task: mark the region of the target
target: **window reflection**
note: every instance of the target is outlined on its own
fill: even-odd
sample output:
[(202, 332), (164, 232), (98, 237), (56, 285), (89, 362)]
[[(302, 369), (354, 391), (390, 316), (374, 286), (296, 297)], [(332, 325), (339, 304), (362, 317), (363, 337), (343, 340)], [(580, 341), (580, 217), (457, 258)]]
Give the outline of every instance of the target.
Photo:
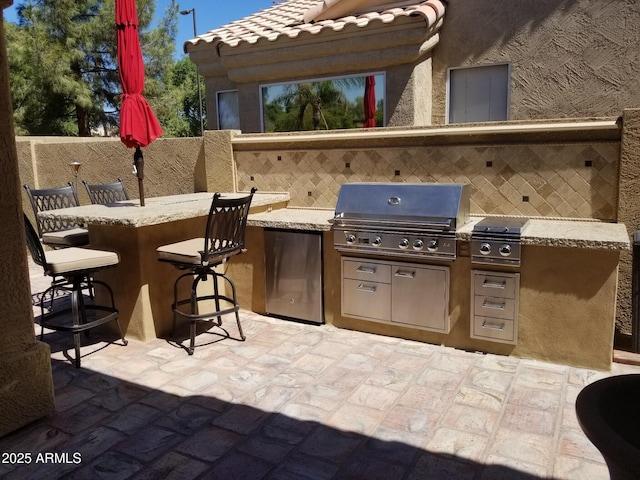
[(385, 78), (383, 73), (370, 73), (372, 74), (325, 79), (311, 79), (306, 81), (265, 85), (261, 86), (263, 132), (277, 132), (315, 130), (343, 129), (384, 126), (384, 82)]
[(236, 90), (232, 91), (221, 91), (217, 92), (218, 110), (218, 124), (220, 130), (233, 129), (240, 129), (239, 113), (238, 98), (238, 94)]

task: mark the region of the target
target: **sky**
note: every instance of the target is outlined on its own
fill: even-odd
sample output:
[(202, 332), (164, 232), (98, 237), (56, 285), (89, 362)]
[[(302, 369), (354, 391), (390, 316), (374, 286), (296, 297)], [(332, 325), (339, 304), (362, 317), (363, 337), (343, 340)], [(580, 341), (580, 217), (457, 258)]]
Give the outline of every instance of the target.
[[(186, 10), (195, 9), (196, 25), (197, 34), (203, 34), (210, 30), (217, 28), (232, 21), (237, 20), (259, 11), (273, 6), (273, 0), (186, 0), (178, 2), (180, 10)], [(183, 45), (185, 41), (194, 38), (193, 31), (193, 16), (189, 15), (179, 16), (176, 40), (176, 60), (183, 57)], [(4, 19), (13, 22), (17, 22), (16, 8), (18, 4), (22, 4), (25, 0), (14, 0), (13, 5), (4, 11)], [(155, 22), (161, 19), (166, 8), (170, 4), (170, 0), (156, 0)]]
[[(180, 10), (186, 10), (195, 9), (196, 25), (197, 34), (202, 34), (226, 24), (273, 6), (273, 0), (185, 0), (178, 2)], [(176, 57), (180, 58), (184, 55), (183, 50), (184, 42), (193, 38), (193, 16), (189, 15), (180, 16), (176, 38)], [(156, 0), (156, 7), (155, 18), (160, 19), (163, 15), (165, 9), (170, 4), (170, 0)]]

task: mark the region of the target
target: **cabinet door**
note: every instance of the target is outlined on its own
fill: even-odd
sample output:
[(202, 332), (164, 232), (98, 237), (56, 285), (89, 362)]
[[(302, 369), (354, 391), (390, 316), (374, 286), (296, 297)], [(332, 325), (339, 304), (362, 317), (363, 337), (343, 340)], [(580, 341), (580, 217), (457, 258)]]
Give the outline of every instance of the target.
[(449, 300), (448, 296), (449, 286), (449, 268), (440, 266), (419, 267), (412, 265), (394, 264), (392, 272), (392, 322), (399, 323), (440, 332), (448, 333), (449, 329), (448, 306)]
[(390, 321), (390, 306), (389, 301), (391, 293), (391, 284), (368, 282), (352, 279), (343, 279), (342, 306), (342, 315), (377, 320)]

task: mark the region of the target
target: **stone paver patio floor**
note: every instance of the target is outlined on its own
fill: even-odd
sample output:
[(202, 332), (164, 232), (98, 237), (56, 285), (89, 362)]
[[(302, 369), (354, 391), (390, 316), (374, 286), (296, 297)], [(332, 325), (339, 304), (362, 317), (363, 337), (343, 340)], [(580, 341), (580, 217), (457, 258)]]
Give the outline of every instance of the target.
[[(574, 404), (580, 388), (604, 376), (640, 372), (640, 367), (615, 363), (609, 373), (508, 357), (472, 353), (434, 345), (323, 326), (308, 325), (242, 312), (242, 324), (248, 339), (244, 343), (220, 336), (218, 327), (198, 336), (199, 343), (211, 343), (197, 348), (193, 357), (171, 342), (160, 339), (147, 343), (131, 340), (128, 346), (105, 342), (102, 334), (83, 339), (82, 368), (76, 370), (65, 356), (73, 347), (70, 337), (54, 332), (45, 333), (45, 341), (51, 345), (57, 412), (0, 439), (0, 452), (24, 452), (33, 455), (29, 465), (0, 464), (0, 479), (192, 479), (408, 479), (609, 479), (602, 457), (583, 434), (576, 420)], [(35, 268), (31, 283), (35, 292), (43, 285)], [(231, 317), (222, 325), (234, 336), (238, 335)]]

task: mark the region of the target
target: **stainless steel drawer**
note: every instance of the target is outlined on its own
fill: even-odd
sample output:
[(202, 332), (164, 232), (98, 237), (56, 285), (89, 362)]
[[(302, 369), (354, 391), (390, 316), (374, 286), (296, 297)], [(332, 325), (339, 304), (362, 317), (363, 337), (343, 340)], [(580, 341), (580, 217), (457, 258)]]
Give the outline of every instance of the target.
[(391, 285), (387, 283), (380, 283), (344, 278), (342, 286), (343, 290), (342, 295), (342, 314), (346, 316), (351, 316), (390, 321), (391, 317), (391, 307), (390, 303), (391, 289)]
[(505, 319), (514, 320), (516, 313), (516, 301), (512, 298), (493, 297), (480, 295), (474, 295), (474, 316), (484, 316)]
[(505, 276), (497, 274), (479, 273), (474, 272), (474, 289), (475, 295), (486, 295), (495, 297), (512, 298), (512, 299), (516, 297), (517, 284), (516, 277), (513, 275)]
[(391, 283), (391, 265), (357, 260), (348, 260), (344, 259), (342, 264), (343, 268), (343, 278), (346, 278), (362, 280), (369, 282), (374, 282)]
[(472, 329), (472, 337), (504, 342), (505, 343), (516, 343), (515, 330), (515, 324), (513, 320), (501, 319), (489, 317), (475, 316), (473, 320)]

